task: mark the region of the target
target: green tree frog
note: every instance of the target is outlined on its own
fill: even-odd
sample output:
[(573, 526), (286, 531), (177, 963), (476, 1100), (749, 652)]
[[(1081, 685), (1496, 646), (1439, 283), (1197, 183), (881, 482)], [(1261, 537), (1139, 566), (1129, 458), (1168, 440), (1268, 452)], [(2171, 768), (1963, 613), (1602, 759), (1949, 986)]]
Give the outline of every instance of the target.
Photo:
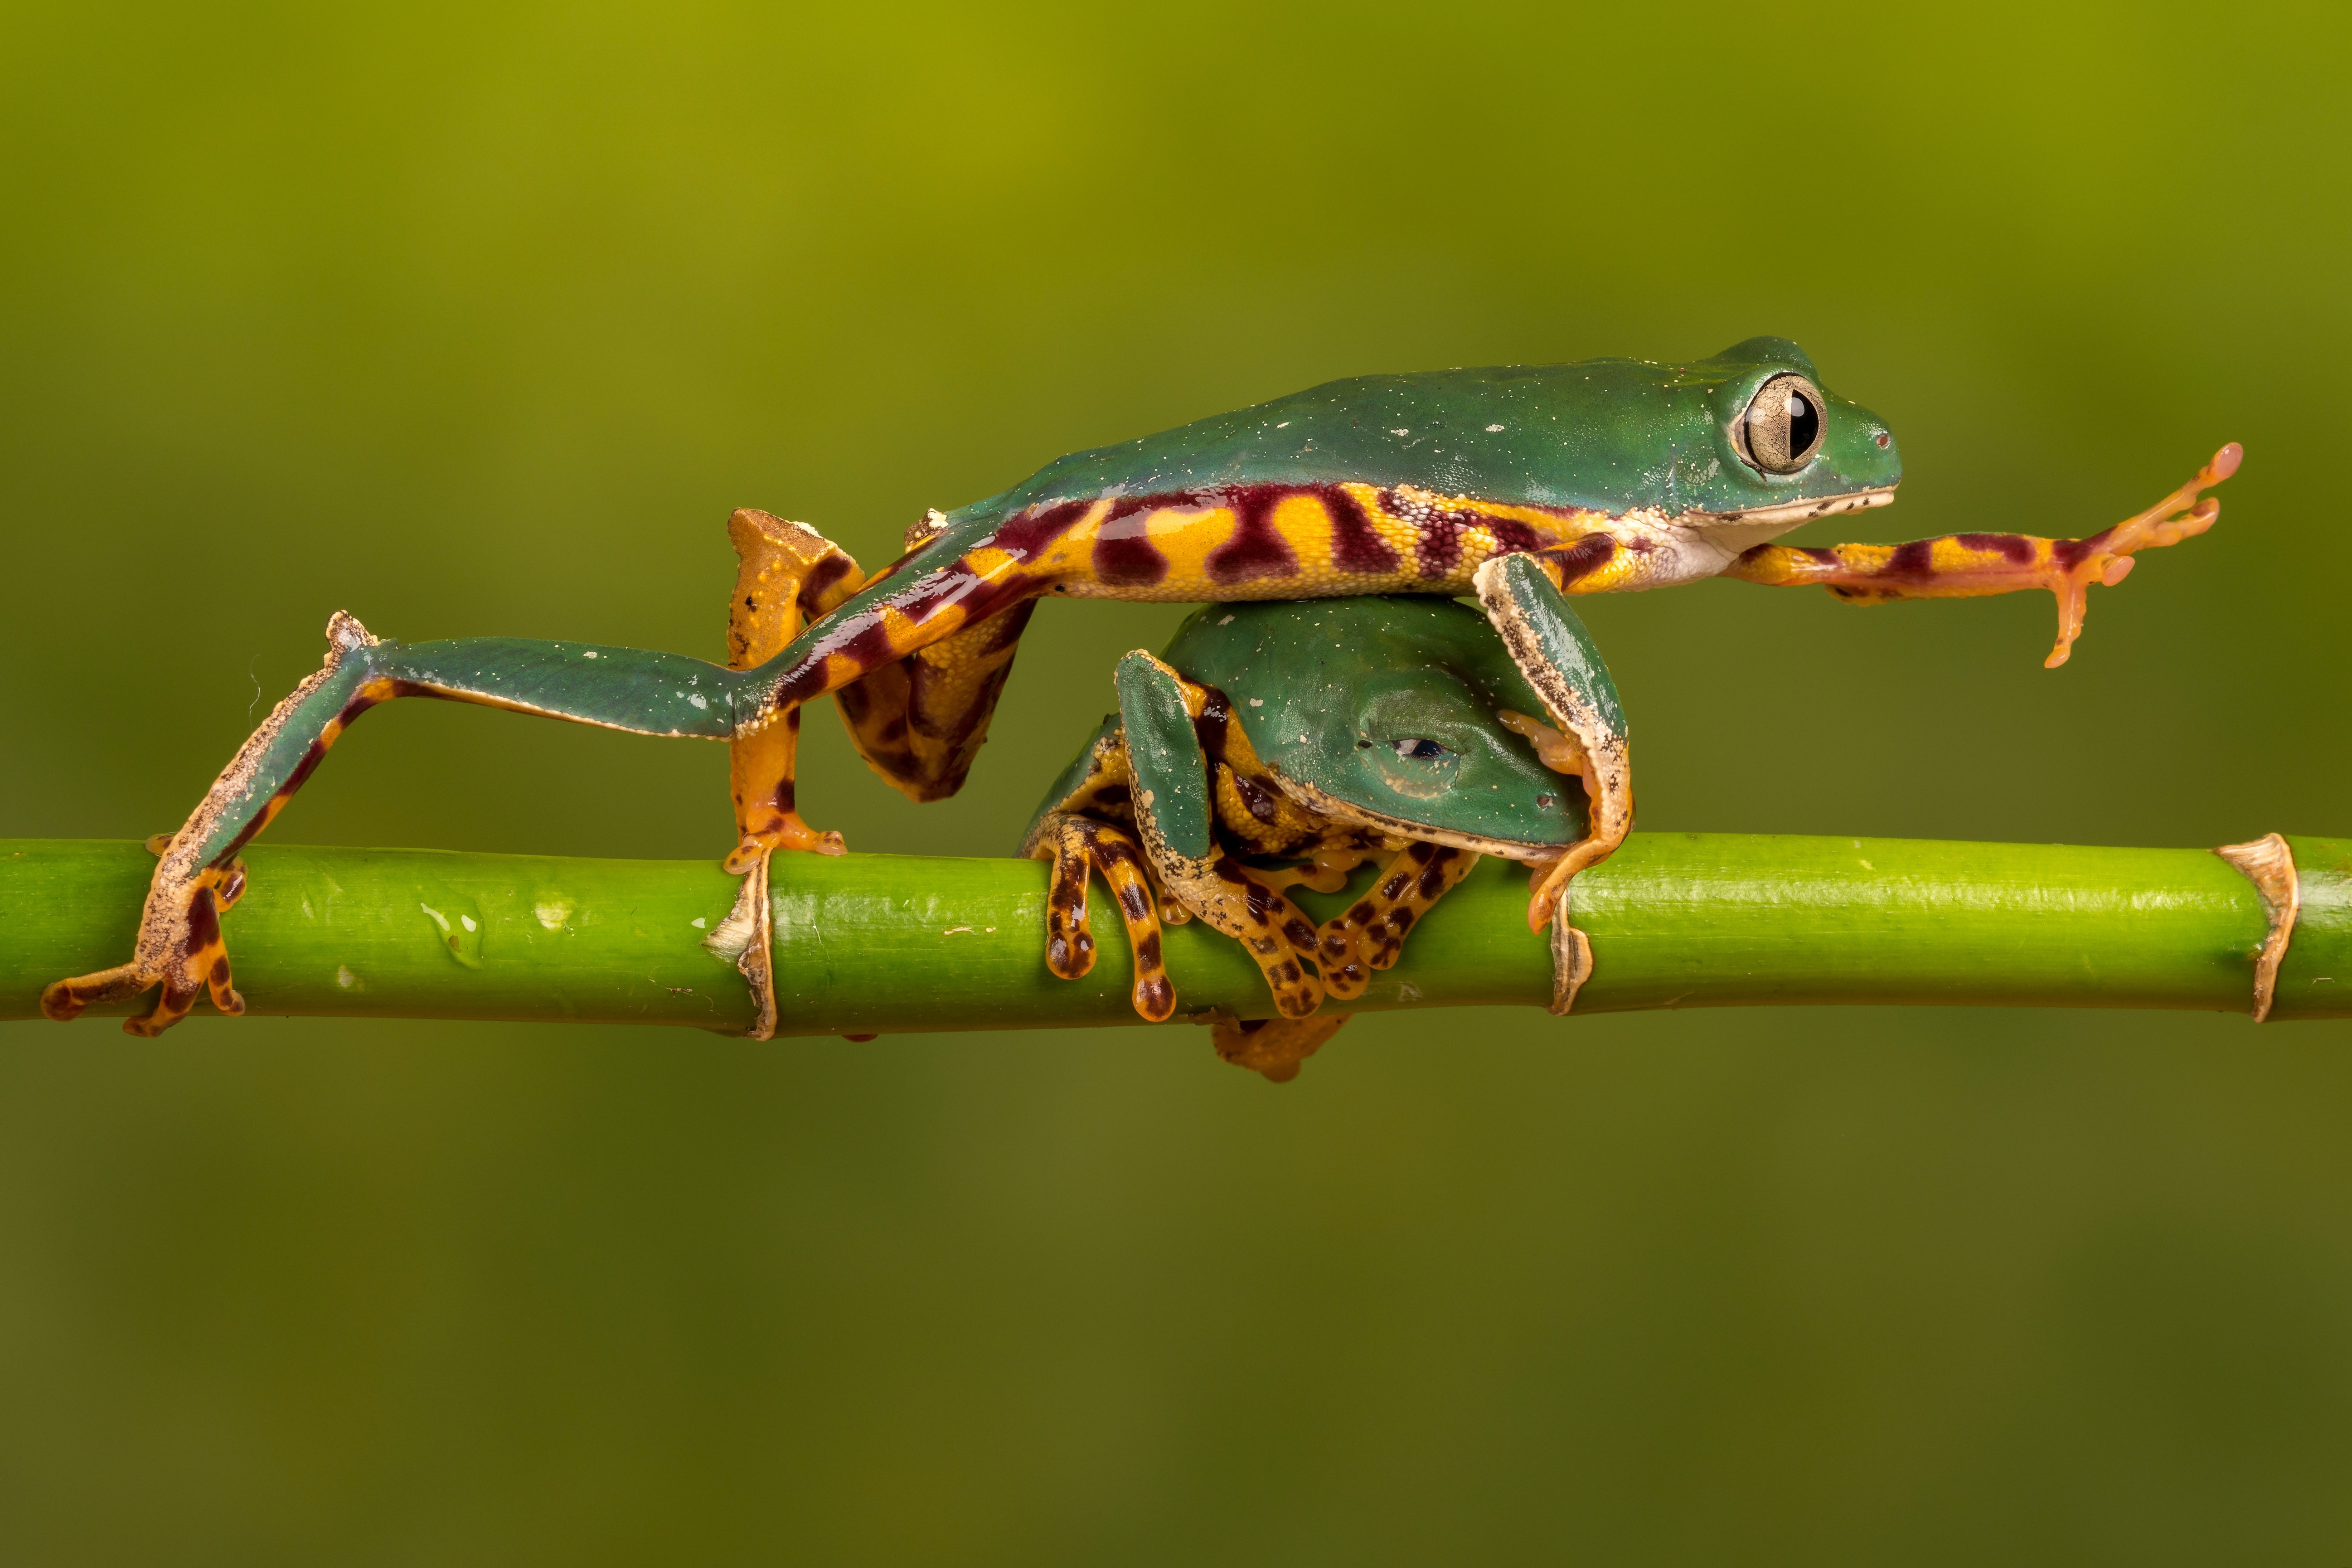
[[(1481, 572), (1529, 639), (1525, 651), (1510, 647), (1481, 614), (1452, 599), (1399, 596), (1213, 605), (1189, 618), (1160, 658), (1137, 649), (1116, 670), (1118, 704), (1042, 802), (1022, 851), (1049, 862), (1046, 965), (1064, 979), (1087, 974), (1097, 958), (1087, 921), (1090, 870), (1112, 892), (1134, 957), (1133, 1006), (1148, 1021), (1167, 1020), (1178, 1001), (1161, 956), (1160, 921), (1199, 919), (1238, 942), (1261, 968), (1280, 1016), (1264, 1023), (1217, 1025), (1219, 1053), (1280, 1081), (1346, 1020), (1318, 1012), (1326, 995), (1351, 999), (1397, 958), (1413, 925), (1486, 854), (1533, 865), (1538, 880), (1565, 857), (1622, 836), (1608, 782), (1622, 772), (1626, 729), (1614, 686), (1577, 616), (1532, 558), (1502, 556)], [(1566, 1012), (1592, 960), (1563, 902), (1552, 921), (1556, 1012)], [(1333, 893), (1367, 859), (1380, 864), (1363, 895), (1318, 928), (1285, 893), (1297, 884)], [(1544, 695), (1536, 681), (1559, 671), (1565, 692)], [(1577, 722), (1571, 732), (1546, 721), (1564, 709)]]

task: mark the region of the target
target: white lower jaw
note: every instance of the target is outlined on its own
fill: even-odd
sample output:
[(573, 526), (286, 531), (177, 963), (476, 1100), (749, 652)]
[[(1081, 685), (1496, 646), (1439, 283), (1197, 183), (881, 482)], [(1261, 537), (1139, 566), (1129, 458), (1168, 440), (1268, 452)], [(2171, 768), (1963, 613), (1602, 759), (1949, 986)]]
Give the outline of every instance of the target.
[(1718, 512), (1691, 511), (1675, 520), (1678, 526), (1732, 556), (1759, 544), (1766, 543), (1803, 524), (1826, 517), (1865, 510), (1890, 504), (1895, 494), (1892, 486), (1823, 498)]

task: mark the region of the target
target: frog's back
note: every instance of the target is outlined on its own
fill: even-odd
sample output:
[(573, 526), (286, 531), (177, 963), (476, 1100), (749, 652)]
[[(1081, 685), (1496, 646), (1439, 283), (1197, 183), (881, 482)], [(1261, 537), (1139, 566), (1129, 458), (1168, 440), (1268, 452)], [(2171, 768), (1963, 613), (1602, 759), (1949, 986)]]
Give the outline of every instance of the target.
[(960, 511), (1009, 517), (1034, 507), (1066, 500), (1214, 491), (1255, 485), (1315, 486), (1339, 480), (1532, 504), (1598, 510), (1629, 500), (1636, 475), (1612, 475), (1608, 456), (1629, 426), (1653, 427), (1666, 405), (1659, 366), (1632, 360), (1601, 360), (1567, 365), (1489, 367), (1347, 378), (1142, 437), (1057, 458), (1015, 488)]

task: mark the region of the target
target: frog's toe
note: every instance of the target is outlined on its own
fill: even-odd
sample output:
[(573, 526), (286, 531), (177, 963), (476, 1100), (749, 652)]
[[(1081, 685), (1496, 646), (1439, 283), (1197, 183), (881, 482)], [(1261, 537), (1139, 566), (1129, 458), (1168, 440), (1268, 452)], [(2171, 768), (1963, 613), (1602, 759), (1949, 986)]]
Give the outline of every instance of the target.
[(40, 1005), (44, 1016), (58, 1022), (72, 1021), (89, 1006), (109, 1004), (134, 996), (154, 985), (161, 976), (144, 972), (135, 961), (112, 968), (51, 983), (41, 992)]
[(1297, 1077), (1302, 1061), (1320, 1048), (1349, 1021), (1346, 1015), (1302, 1019), (1283, 1018), (1221, 1023), (1213, 1026), (1213, 1044), (1219, 1057), (1228, 1063), (1259, 1072), (1271, 1082), (1287, 1082)]
[(754, 829), (746, 829), (735, 849), (726, 858), (722, 866), (731, 875), (742, 876), (779, 849), (837, 856), (846, 854), (845, 840), (839, 831), (813, 829), (794, 813), (785, 813)]

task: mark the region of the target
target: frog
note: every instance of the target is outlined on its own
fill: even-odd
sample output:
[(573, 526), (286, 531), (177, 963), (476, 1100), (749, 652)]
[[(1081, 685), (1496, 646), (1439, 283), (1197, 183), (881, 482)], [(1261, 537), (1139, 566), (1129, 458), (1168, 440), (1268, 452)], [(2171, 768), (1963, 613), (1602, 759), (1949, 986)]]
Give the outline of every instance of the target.
[[(1261, 970), (1276, 1016), (1213, 1019), (1212, 1040), (1223, 1058), (1285, 1082), (1349, 1020), (1322, 1004), (1362, 995), (1374, 971), (1392, 966), (1416, 924), (1487, 855), (1528, 864), (1535, 878), (1594, 837), (1605, 788), (1593, 745), (1546, 721), (1551, 709), (1485, 615), (1458, 601), (1427, 595), (1212, 604), (1191, 616), (1159, 655), (1137, 648), (1116, 666), (1118, 704), (1045, 794), (1023, 837), (1021, 854), (1048, 863), (1045, 960), (1051, 973), (1072, 981), (1090, 973), (1097, 957), (1087, 923), (1090, 873), (1111, 893), (1133, 961), (1132, 1007), (1148, 1023), (1166, 1022), (1180, 1002), (1161, 953), (1161, 925), (1199, 920), (1238, 942)], [(1619, 694), (1583, 623), (1531, 557), (1516, 554), (1500, 563), (1544, 647), (1610, 746), (1622, 752), (1628, 733)], [(1551, 921), (1555, 1013), (1567, 1014), (1592, 965), (1591, 944), (1562, 907)], [(1367, 861), (1378, 868), (1361, 895), (1318, 926), (1288, 896), (1295, 886), (1336, 894)]]
[[(1888, 505), (1903, 474), (1889, 424), (1829, 387), (1804, 350), (1784, 338), (1757, 337), (1707, 358), (1670, 363), (1631, 358), (1355, 376), (1049, 463), (1012, 489), (914, 523), (898, 558), (871, 574), (815, 529), (749, 508), (729, 519), (742, 564), (730, 608), (729, 663), (592, 643), (488, 637), (398, 643), (339, 610), (329, 621), (327, 658), (249, 735), (176, 833), (155, 838), (158, 858), (129, 962), (47, 986), (43, 1012), (60, 1020), (161, 987), (154, 1009), (124, 1027), (150, 1037), (184, 1016), (205, 994), (224, 1014), (241, 1012), (220, 920), (246, 886), (241, 851), (286, 805), (341, 733), (372, 706), (407, 696), (461, 701), (655, 736), (729, 743), (737, 838), (723, 865), (743, 879), (730, 929), (761, 934), (773, 854), (845, 852), (841, 835), (811, 827), (796, 807), (800, 711), (829, 694), (866, 765), (914, 802), (940, 800), (960, 789), (982, 746), (1028, 617), (1046, 596), (1199, 603), (1391, 595), (1473, 596), (1549, 706), (1548, 721), (1585, 745), (1595, 767), (1594, 830), (1530, 889), (1528, 923), (1543, 930), (1574, 875), (1611, 852), (1632, 823), (1631, 766), (1548, 656), (1525, 598), (1531, 571), (1562, 596), (1643, 590), (1723, 577), (1771, 586), (1820, 585), (1852, 605), (2048, 589), (2059, 602), (2059, 637), (2045, 664), (2063, 665), (2081, 629), (2090, 584), (2118, 585), (2140, 552), (2203, 533), (2219, 515), (2210, 489), (2239, 466), (2234, 442), (2156, 505), (2083, 539), (1971, 531), (1891, 545), (1787, 546), (1774, 542), (1800, 525)], [(773, 1034), (775, 1012), (753, 943), (739, 960), (754, 994), (753, 1037)]]

